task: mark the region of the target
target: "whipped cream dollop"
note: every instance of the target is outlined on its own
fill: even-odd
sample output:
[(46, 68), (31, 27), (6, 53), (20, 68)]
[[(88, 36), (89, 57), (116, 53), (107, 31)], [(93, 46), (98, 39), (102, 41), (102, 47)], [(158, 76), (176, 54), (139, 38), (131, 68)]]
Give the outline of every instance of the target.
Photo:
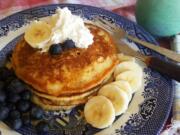
[(64, 9), (59, 8), (56, 10), (56, 14), (53, 15), (50, 20), (52, 25), (53, 25), (52, 32), (51, 43), (61, 43), (68, 39), (72, 39), (75, 43), (75, 46), (79, 48), (86, 48), (93, 43), (93, 36), (90, 32), (88, 28), (86, 27), (82, 18), (79, 17), (81, 16), (73, 15), (71, 12), (67, 7), (63, 8)]
[[(85, 25), (84, 21), (83, 20), (80, 16), (74, 15), (71, 12), (67, 7), (63, 8), (57, 8), (55, 14), (51, 16), (48, 17), (46, 21), (38, 21), (41, 23), (36, 22), (32, 22), (27, 30), (26, 32), (25, 30), (25, 39), (29, 44), (31, 46), (34, 48), (37, 48), (42, 50), (42, 52), (44, 52), (48, 51), (51, 45), (54, 44), (62, 43), (67, 40), (69, 39), (74, 41), (76, 47), (81, 48), (88, 48), (93, 42), (93, 36), (90, 31)], [(46, 23), (48, 25), (46, 25), (42, 23)], [(48, 27), (48, 31), (47, 29), (46, 27)], [(49, 31), (50, 28), (50, 33)]]

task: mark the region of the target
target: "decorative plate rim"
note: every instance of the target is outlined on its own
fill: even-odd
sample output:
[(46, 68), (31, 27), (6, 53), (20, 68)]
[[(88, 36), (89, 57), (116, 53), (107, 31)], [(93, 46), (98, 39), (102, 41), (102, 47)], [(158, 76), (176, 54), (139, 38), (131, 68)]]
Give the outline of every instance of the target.
[[(64, 6), (73, 6), (86, 7), (88, 8), (102, 10), (100, 11), (105, 12), (114, 16), (115, 17), (111, 17), (113, 18), (118, 17), (116, 18), (121, 18), (121, 19), (131, 23), (141, 30), (139, 31), (141, 32), (148, 36), (148, 37), (151, 41), (152, 42), (156, 44), (157, 45), (158, 45), (157, 41), (147, 32), (140, 26), (134, 22), (131, 21), (124, 17), (110, 11), (106, 10), (102, 8), (86, 5), (78, 4), (49, 4), (51, 5), (36, 6), (32, 8), (26, 9), (22, 11), (17, 12), (0, 20), (1, 23), (2, 21), (2, 24), (0, 26), (1, 27), (3, 26), (3, 22), (4, 23), (10, 18), (16, 17), (19, 14), (24, 13), (29, 11), (33, 11), (33, 10), (47, 7), (51, 7)], [(156, 132), (157, 130), (157, 134), (159, 134), (164, 126), (169, 116), (171, 109), (173, 101), (174, 89), (175, 91), (173, 80), (169, 78), (164, 77), (170, 81), (171, 83), (172, 88), (171, 97), (168, 97), (171, 99), (170, 104), (169, 103), (167, 110), (168, 108), (166, 115), (165, 113), (165, 118), (163, 123), (162, 124), (161, 126), (160, 124), (158, 128), (157, 126)], [(157, 53), (152, 54), (154, 55), (158, 55), (156, 56), (161, 58), (164, 59), (164, 57), (163, 57)], [(2, 37), (4, 37), (0, 35), (0, 39)], [(116, 23), (118, 23), (117, 21)]]

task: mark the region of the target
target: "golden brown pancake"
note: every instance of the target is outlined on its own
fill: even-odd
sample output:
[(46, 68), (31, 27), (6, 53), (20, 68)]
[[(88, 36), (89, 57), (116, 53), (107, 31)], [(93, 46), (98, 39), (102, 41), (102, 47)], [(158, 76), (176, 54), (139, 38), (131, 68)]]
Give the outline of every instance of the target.
[(54, 106), (53, 109), (54, 110), (59, 110), (59, 107), (57, 106), (61, 106), (65, 109), (64, 107), (67, 106), (75, 106), (86, 103), (89, 99), (96, 95), (97, 95), (98, 90), (105, 84), (112, 81), (112, 75), (111, 75), (102, 82), (101, 85), (99, 85), (84, 93), (77, 94), (69, 96), (62, 96), (56, 97), (49, 95), (44, 94), (32, 89), (31, 87), (31, 91), (33, 92), (33, 96), (32, 101), (43, 108), (46, 108), (46, 110), (52, 110), (51, 105)]
[(12, 58), (13, 69), (18, 77), (38, 91), (45, 94), (55, 96), (68, 96), (82, 93), (86, 92), (90, 90), (94, 87), (100, 84), (106, 78), (111, 74), (115, 66), (117, 65), (118, 61), (116, 54), (116, 47), (113, 42), (109, 34), (104, 30), (96, 26), (92, 25), (88, 25), (91, 32), (94, 36), (94, 43), (87, 48), (88, 49), (76, 48), (70, 49), (61, 53), (60, 55), (50, 55), (48, 52), (42, 53), (38, 50), (33, 48), (23, 39), (17, 44), (14, 50)]
[(48, 99), (35, 95), (33, 95), (34, 98), (34, 96), (39, 98), (42, 102), (50, 105), (63, 106), (68, 106), (75, 105), (75, 106), (86, 103), (89, 99), (98, 94), (96, 93), (98, 92), (94, 92), (94, 93), (88, 96), (78, 100), (72, 100), (68, 102), (63, 101), (53, 100)]
[(38, 97), (37, 96), (33, 96), (32, 99), (33, 102), (44, 109), (45, 110), (51, 111), (62, 110), (69, 110), (75, 107), (77, 105), (62, 105), (64, 106), (60, 105), (62, 106), (50, 104), (46, 103), (48, 102), (43, 101)]
[(90, 96), (93, 95), (105, 84), (109, 82), (112, 82), (112, 76), (113, 75), (109, 76), (99, 85), (91, 89), (86, 92), (72, 95), (68, 96), (57, 96), (59, 97), (55, 96), (49, 95), (39, 92), (32, 88), (30, 88), (33, 94), (39, 97), (41, 97), (48, 100), (55, 102), (57, 102), (61, 104), (67, 105), (67, 104), (75, 102), (80, 102), (78, 101), (82, 102), (80, 101), (86, 99)]
[(42, 99), (44, 99), (44, 101), (50, 102), (57, 105), (77, 105), (83, 103), (85, 103), (89, 98), (90, 97), (94, 95), (96, 95), (96, 94), (98, 90), (98, 88), (94, 88), (94, 89), (88, 91), (88, 92), (72, 96), (71, 96), (55, 97), (47, 95), (44, 95), (35, 91), (33, 91), (33, 95), (37, 96)]

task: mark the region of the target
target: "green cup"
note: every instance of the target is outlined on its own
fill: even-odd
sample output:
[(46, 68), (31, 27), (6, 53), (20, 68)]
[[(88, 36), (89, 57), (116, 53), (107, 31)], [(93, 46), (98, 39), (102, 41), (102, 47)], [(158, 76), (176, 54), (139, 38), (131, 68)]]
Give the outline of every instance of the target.
[(152, 34), (158, 36), (170, 36), (180, 33), (180, 0), (139, 0), (137, 1), (136, 10), (136, 17), (137, 23), (143, 27)]

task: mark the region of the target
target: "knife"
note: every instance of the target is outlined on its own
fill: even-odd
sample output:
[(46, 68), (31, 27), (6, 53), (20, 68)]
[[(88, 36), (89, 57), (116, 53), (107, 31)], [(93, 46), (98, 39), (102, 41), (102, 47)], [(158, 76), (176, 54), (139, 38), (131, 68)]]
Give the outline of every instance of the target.
[(118, 44), (116, 43), (117, 44), (117, 48), (120, 52), (125, 54), (128, 55), (135, 57), (139, 59), (145, 63), (146, 63), (146, 65), (155, 70), (156, 70), (161, 73), (166, 75), (175, 80), (180, 82), (180, 66), (177, 64), (171, 61), (166, 61), (161, 59), (157, 57), (151, 56), (147, 56), (141, 53), (136, 51), (130, 47), (125, 43), (122, 41), (121, 40)]

